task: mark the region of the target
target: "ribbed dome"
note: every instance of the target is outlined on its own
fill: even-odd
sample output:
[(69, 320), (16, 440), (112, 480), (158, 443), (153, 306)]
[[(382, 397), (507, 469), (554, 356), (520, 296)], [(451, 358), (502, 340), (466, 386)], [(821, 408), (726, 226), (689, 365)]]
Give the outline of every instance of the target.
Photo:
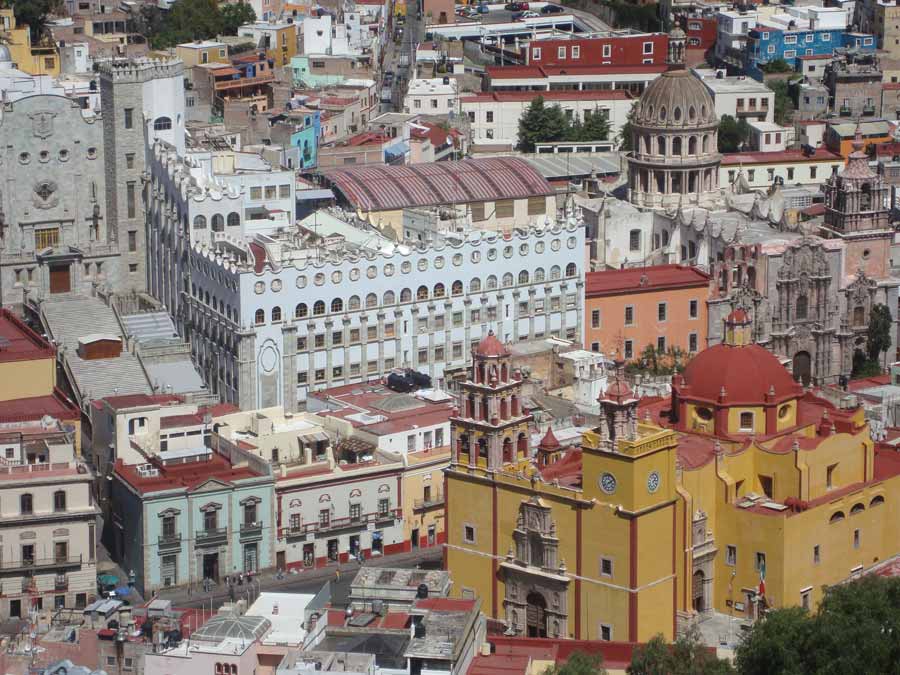
[(712, 97), (700, 80), (689, 71), (684, 69), (669, 69), (650, 84), (641, 96), (633, 122), (636, 126), (673, 129), (701, 127), (717, 123)]

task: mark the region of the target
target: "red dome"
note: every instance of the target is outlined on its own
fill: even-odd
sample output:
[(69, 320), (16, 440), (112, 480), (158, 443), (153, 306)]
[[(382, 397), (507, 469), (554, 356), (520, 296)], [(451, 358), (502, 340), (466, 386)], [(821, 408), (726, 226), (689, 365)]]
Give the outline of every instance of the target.
[(480, 356), (491, 357), (501, 357), (508, 356), (509, 352), (505, 346), (497, 339), (491, 330), (479, 343), (476, 349), (476, 353)]
[[(678, 395), (686, 399), (701, 399), (718, 402), (723, 386), (727, 396), (722, 403), (726, 405), (743, 404), (757, 404), (797, 397), (803, 394), (802, 388), (773, 354), (763, 347), (753, 344), (742, 346), (719, 344), (702, 351), (689, 362), (683, 373), (684, 385), (677, 385)], [(774, 399), (767, 400), (767, 396), (774, 387)]]
[(732, 324), (740, 324), (747, 323), (751, 320), (748, 315), (744, 309), (740, 308), (734, 310), (730, 313), (726, 319), (726, 322)]

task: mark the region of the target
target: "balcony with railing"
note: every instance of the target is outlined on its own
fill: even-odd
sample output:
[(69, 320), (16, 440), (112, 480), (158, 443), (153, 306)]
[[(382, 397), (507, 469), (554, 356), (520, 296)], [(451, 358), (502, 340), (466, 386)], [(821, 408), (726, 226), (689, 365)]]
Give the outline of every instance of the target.
[(226, 91), (251, 86), (269, 84), (275, 81), (275, 75), (273, 71), (264, 71), (260, 74), (252, 77), (241, 77), (222, 79), (217, 79), (214, 85), (215, 91)]
[(201, 530), (196, 533), (195, 540), (195, 544), (200, 547), (221, 545), (227, 543), (227, 528), (210, 528), (212, 529)]
[(256, 521), (252, 522), (242, 522), (240, 528), (240, 537), (241, 541), (252, 539), (258, 539), (262, 537), (263, 524), (262, 521)]
[(54, 579), (54, 590), (59, 591), (63, 591), (68, 589), (68, 578), (66, 574), (57, 574)]
[(170, 532), (172, 533), (164, 533), (158, 537), (158, 544), (159, 548), (168, 550), (180, 548), (181, 544), (181, 533)]
[(280, 534), (281, 538), (293, 538), (310, 534), (323, 533), (358, 528), (363, 528), (371, 524), (380, 524), (389, 523), (402, 517), (402, 509), (397, 508), (384, 511), (362, 514), (357, 517), (332, 518), (327, 521), (318, 521), (298, 524), (281, 528)]
[(443, 506), (445, 501), (444, 496), (441, 492), (436, 492), (420, 499), (414, 499), (414, 510), (421, 511)]
[(4, 573), (8, 574), (13, 573), (30, 573), (57, 569), (76, 569), (82, 565), (82, 555), (76, 556), (58, 556), (47, 558), (28, 558), (17, 560), (0, 560), (0, 573)]

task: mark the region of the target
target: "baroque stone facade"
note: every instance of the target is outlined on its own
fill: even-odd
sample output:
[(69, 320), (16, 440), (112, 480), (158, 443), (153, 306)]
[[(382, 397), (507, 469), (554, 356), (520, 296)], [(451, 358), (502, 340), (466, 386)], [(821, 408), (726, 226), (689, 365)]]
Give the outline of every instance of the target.
[(116, 278), (118, 250), (117, 240), (105, 202), (106, 177), (104, 172), (102, 118), (82, 109), (76, 101), (57, 95), (36, 95), (3, 104), (0, 132), (5, 139), (5, 150), (0, 156), (0, 288), (3, 306), (20, 309), (27, 303), (35, 305), (50, 294), (88, 292), (92, 284)]

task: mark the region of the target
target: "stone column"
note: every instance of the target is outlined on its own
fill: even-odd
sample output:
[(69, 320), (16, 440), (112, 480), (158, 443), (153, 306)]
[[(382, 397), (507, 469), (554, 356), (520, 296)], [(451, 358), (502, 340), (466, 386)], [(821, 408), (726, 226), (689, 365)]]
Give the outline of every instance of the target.
[(236, 331), (238, 342), (238, 369), (237, 398), (240, 409), (249, 410), (257, 408), (257, 377), (255, 344), (256, 332), (251, 328), (243, 328)]
[(521, 291), (517, 289), (512, 292), (513, 300), (513, 330), (512, 337), (513, 341), (518, 341), (519, 331), (519, 299), (521, 296)]
[[(533, 287), (529, 287), (527, 291), (529, 296), (528, 305), (528, 318), (529, 322), (528, 337), (529, 340), (533, 340), (535, 333), (535, 303), (536, 289)], [(546, 306), (547, 302), (549, 302), (549, 298), (545, 298), (545, 312), (548, 308)]]
[(324, 325), (325, 329), (324, 340), (326, 358), (325, 373), (325, 381), (327, 386), (331, 386), (332, 382), (332, 347), (331, 343), (333, 330), (333, 320), (329, 318), (325, 320)]
[[(464, 331), (465, 333), (463, 350), (464, 354), (468, 355), (471, 351), (470, 347), (471, 343), (471, 298), (467, 296), (464, 300)], [(469, 357), (467, 355), (467, 362)]]
[(307, 324), (308, 373), (307, 384), (311, 391), (315, 383), (315, 375), (316, 351), (315, 340), (316, 324), (314, 320), (310, 320)]
[(297, 407), (297, 360), (296, 356), (297, 328), (292, 322), (288, 321), (282, 325), (282, 335), (283, 385), (282, 404), (285, 411), (294, 412)]
[(568, 286), (566, 282), (560, 283), (560, 338), (566, 339), (567, 315), (568, 308), (567, 305), (567, 293), (566, 293)]
[(368, 317), (367, 313), (360, 313), (360, 341), (361, 345), (360, 349), (361, 357), (361, 362), (360, 366), (363, 376), (363, 381), (367, 380), (369, 376), (368, 365)]
[(418, 320), (419, 308), (417, 304), (412, 306), (410, 314), (411, 314), (410, 322), (411, 324), (411, 348), (410, 359), (411, 363), (406, 365), (416, 370), (418, 363)]
[(435, 306), (433, 302), (429, 302), (427, 306), (428, 314), (428, 373), (430, 377), (434, 378), (434, 316)]
[(378, 347), (378, 372), (379, 376), (384, 376), (384, 344), (385, 336), (384, 325), (385, 313), (383, 309), (378, 311), (377, 315)]

